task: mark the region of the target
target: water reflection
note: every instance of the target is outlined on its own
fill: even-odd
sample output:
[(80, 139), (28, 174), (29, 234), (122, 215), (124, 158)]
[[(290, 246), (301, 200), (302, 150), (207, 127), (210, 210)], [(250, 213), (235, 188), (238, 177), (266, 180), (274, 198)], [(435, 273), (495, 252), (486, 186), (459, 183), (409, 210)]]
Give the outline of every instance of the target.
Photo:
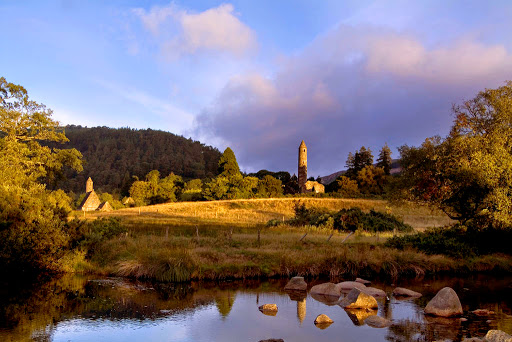
[[(262, 282), (257, 281), (241, 282), (173, 284), (155, 284), (129, 281), (118, 278), (97, 279), (74, 276), (67, 276), (60, 279), (41, 283), (31, 288), (13, 282), (0, 286), (0, 341), (110, 341), (169, 340), (186, 342), (191, 341), (221, 341), (232, 340), (257, 341), (269, 338), (282, 338), (286, 341), (337, 341), (342, 334), (344, 341), (425, 341), (440, 340), (459, 341), (466, 337), (481, 337), (490, 329), (500, 329), (512, 334), (512, 278), (500, 279), (479, 276), (467, 279), (435, 279), (418, 283), (410, 281), (399, 284), (425, 294), (419, 299), (397, 300), (392, 297), (379, 299), (379, 310), (345, 310), (338, 306), (339, 299), (326, 296), (310, 295), (305, 292), (283, 292), (285, 280)], [(425, 317), (422, 311), (427, 302), (443, 286), (451, 286), (459, 294), (467, 320)], [(363, 322), (371, 315), (378, 315), (392, 321), (392, 327), (374, 330)], [(327, 329), (319, 329), (312, 323), (318, 314), (327, 314), (335, 322)], [(280, 314), (273, 316), (261, 315), (257, 306), (266, 303), (276, 303)], [(480, 308), (495, 311), (491, 316), (476, 316), (469, 311)], [(376, 283), (390, 295), (394, 286)]]

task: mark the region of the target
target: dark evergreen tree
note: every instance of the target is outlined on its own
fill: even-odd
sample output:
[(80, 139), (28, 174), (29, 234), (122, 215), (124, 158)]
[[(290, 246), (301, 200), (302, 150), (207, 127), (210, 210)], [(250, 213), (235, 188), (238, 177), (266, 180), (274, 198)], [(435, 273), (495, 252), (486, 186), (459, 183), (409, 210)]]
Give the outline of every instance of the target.
[(219, 175), (228, 178), (237, 177), (235, 176), (241, 175), (239, 167), (234, 153), (230, 147), (227, 147), (221, 156), (218, 164), (219, 166), (218, 171)]
[(386, 143), (379, 153), (379, 156), (377, 160), (377, 167), (381, 167), (384, 171), (385, 175), (390, 175), (391, 165), (392, 161), (391, 157), (391, 153), (392, 153), (390, 149)]

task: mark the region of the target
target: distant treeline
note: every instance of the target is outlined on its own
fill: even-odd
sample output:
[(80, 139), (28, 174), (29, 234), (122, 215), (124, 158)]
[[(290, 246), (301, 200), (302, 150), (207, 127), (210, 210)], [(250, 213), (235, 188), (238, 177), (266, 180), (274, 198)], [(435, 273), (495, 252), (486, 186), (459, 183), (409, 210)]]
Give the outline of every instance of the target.
[(86, 127), (71, 125), (65, 127), (65, 133), (70, 142), (54, 146), (58, 148), (75, 148), (83, 154), (83, 172), (77, 173), (71, 170), (66, 170), (65, 175), (67, 179), (59, 180), (51, 187), (79, 193), (84, 192), (85, 182), (89, 176), (94, 180), (95, 189), (106, 192), (119, 192), (127, 194), (135, 176), (141, 179), (152, 170), (158, 170), (163, 176), (173, 173), (188, 179), (202, 179), (217, 176), (218, 164), (221, 153), (216, 148), (167, 132), (149, 129), (141, 130), (128, 128)]

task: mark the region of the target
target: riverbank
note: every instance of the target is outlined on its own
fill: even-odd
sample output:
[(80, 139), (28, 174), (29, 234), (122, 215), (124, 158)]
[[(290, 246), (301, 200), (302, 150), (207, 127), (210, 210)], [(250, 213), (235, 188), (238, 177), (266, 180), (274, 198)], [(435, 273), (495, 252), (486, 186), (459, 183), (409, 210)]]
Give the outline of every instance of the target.
[[(428, 255), (412, 250), (399, 251), (382, 245), (393, 233), (369, 234), (359, 232), (351, 236), (323, 227), (293, 227), (286, 224), (267, 228), (266, 223), (270, 220), (285, 221), (293, 216), (294, 199), (269, 199), (186, 203), (176, 203), (120, 210), (115, 212), (87, 214), (86, 218), (91, 219), (98, 217), (119, 217), (123, 225), (129, 229), (127, 233), (95, 246), (89, 259), (85, 260), (84, 255), (76, 255), (70, 264), (69, 271), (128, 277), (161, 281), (181, 281), (289, 277), (297, 274), (312, 278), (319, 277), (335, 279), (350, 278), (357, 276), (389, 278), (406, 277), (419, 277), (436, 274), (465, 274), (473, 272), (512, 272), (512, 259), (505, 255), (492, 255), (476, 257), (471, 259), (455, 259), (439, 255)], [(416, 231), (423, 230), (426, 226), (451, 222), (441, 213), (410, 204), (392, 205), (384, 201), (370, 200), (320, 199), (301, 199), (309, 207), (319, 207), (334, 211), (354, 207), (390, 212), (412, 225)]]

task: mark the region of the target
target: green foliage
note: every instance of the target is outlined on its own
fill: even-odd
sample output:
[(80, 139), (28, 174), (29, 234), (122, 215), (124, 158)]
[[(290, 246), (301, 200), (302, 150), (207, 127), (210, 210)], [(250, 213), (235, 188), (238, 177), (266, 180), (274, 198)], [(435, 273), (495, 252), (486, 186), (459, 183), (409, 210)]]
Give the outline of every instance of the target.
[(53, 180), (61, 175), (61, 168), (65, 165), (77, 171), (81, 171), (81, 154), (75, 150), (63, 150), (41, 146), (39, 142), (49, 141), (61, 144), (67, 140), (58, 123), (51, 119), (52, 112), (43, 105), (30, 100), (26, 91), (23, 87), (9, 83), (2, 77), (0, 81), (0, 241), (0, 265), (6, 270), (22, 272), (43, 271), (59, 271), (59, 261), (69, 244), (67, 215), (71, 208), (70, 204), (71, 200), (63, 191), (48, 191), (43, 182)]
[(439, 137), (429, 138), (419, 147), (402, 146), (400, 149), (403, 172), (403, 186), (413, 199), (437, 206), (454, 219), (464, 222), (472, 220), (481, 227), (490, 226), (505, 228), (512, 225), (512, 84), (508, 81), (505, 86), (495, 89), (487, 89), (481, 92), (473, 99), (452, 108), (456, 118), (449, 136), (443, 140)]
[(385, 176), (386, 175), (390, 175), (391, 166), (392, 162), (391, 154), (392, 154), (391, 150), (386, 143), (379, 153), (379, 155), (377, 161), (377, 167), (383, 168)]
[(337, 193), (343, 196), (344, 197), (354, 197), (358, 195), (359, 194), (359, 190), (357, 182), (343, 175), (339, 177), (336, 180)]
[(334, 229), (354, 231), (360, 229), (371, 232), (397, 231), (402, 232), (409, 232), (413, 230), (411, 226), (404, 223), (392, 214), (384, 213), (372, 210), (368, 213), (363, 212), (360, 208), (353, 208), (349, 209), (343, 209), (339, 211), (334, 215)]
[(379, 167), (375, 167), (372, 165), (367, 165), (357, 173), (356, 179), (358, 184), (358, 188), (362, 193), (369, 194), (382, 194), (384, 189), (385, 184), (387, 179), (385, 175), (385, 171)]
[(151, 196), (151, 194), (148, 182), (140, 181), (135, 181), (130, 188), (130, 197), (134, 200), (136, 205), (139, 206), (145, 205), (149, 204), (149, 199)]
[(221, 156), (219, 160), (218, 167), (218, 171), (220, 176), (229, 178), (234, 177), (240, 175), (240, 170), (234, 153), (230, 147), (227, 147)]
[(364, 167), (373, 165), (373, 156), (371, 150), (366, 148), (365, 146), (362, 146), (359, 151), (356, 151), (355, 154), (349, 153), (346, 163), (347, 169), (346, 176), (350, 178), (354, 178)]
[(90, 176), (95, 181), (95, 190), (113, 193), (120, 191), (120, 196), (127, 196), (134, 176), (141, 180), (152, 170), (158, 170), (162, 176), (172, 173), (188, 178), (204, 178), (217, 176), (218, 162), (221, 154), (216, 148), (167, 132), (149, 129), (141, 130), (126, 128), (117, 128), (97, 127), (89, 128), (78, 126), (65, 126), (66, 134), (69, 141), (64, 144), (64, 148), (75, 148), (83, 154), (83, 158), (88, 162), (84, 164), (84, 172), (79, 174), (64, 167), (64, 173), (67, 179), (60, 180), (54, 187), (77, 193), (83, 192), (86, 179)]
[[(298, 202), (294, 204), (295, 217), (287, 223), (298, 226), (303, 226), (307, 225), (329, 227), (339, 230), (348, 231), (355, 231), (359, 229), (371, 232), (397, 231), (404, 232), (412, 231), (414, 229), (409, 225), (405, 224), (399, 219), (393, 215), (372, 210), (368, 213), (363, 212), (360, 208), (343, 209), (334, 213), (328, 211), (324, 209), (314, 208), (307, 208), (304, 203)], [(268, 225), (276, 224), (278, 222), (269, 222)]]
[(185, 183), (184, 189), (185, 191), (192, 190), (201, 190), (202, 188), (203, 183), (202, 183), (201, 179), (193, 179)]
[(135, 202), (136, 205), (141, 206), (151, 204), (163, 203), (176, 201), (182, 193), (184, 185), (182, 177), (175, 175), (172, 173), (160, 180), (160, 174), (157, 170), (153, 170), (146, 175), (146, 181), (138, 181), (133, 182), (130, 188), (129, 193)]
[(257, 192), (258, 196), (263, 197), (280, 197), (283, 193), (283, 189), (281, 180), (279, 180), (269, 175), (267, 175), (257, 182)]
[(482, 229), (475, 228), (474, 223), (468, 222), (469, 225), (458, 224), (451, 227), (447, 227), (433, 228), (418, 234), (394, 237), (386, 242), (387, 247), (400, 249), (413, 248), (430, 255), (435, 254), (441, 254), (456, 258), (465, 258), (494, 253), (502, 253), (511, 254), (510, 243), (512, 236), (512, 229), (498, 229), (490, 227)]

